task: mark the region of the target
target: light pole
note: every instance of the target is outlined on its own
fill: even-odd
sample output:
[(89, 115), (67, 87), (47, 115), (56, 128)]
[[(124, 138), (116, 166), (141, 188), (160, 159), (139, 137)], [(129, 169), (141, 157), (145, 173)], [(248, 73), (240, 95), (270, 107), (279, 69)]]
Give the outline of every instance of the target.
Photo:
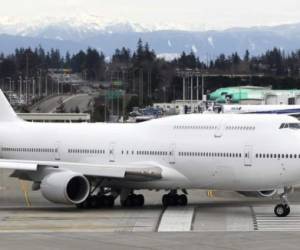
[(20, 101), (22, 97), (22, 78), (23, 77), (19, 76), (19, 97)]
[(8, 79), (9, 81), (9, 92), (8, 90), (9, 94), (8, 92), (9, 101), (11, 102), (11, 93), (12, 85), (12, 81), (11, 77), (7, 77), (4, 79)]
[(47, 98), (48, 92), (48, 74), (46, 71), (45, 78), (45, 95)]
[(204, 76), (202, 73), (202, 82), (201, 87), (202, 97), (202, 101), (204, 101)]

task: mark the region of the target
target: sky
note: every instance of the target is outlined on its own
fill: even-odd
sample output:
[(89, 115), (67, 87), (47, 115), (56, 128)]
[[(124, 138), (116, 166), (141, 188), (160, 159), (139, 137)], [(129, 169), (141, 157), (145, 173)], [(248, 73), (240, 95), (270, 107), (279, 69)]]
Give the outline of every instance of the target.
[(36, 18), (44, 19), (49, 18), (58, 19), (83, 15), (91, 15), (111, 20), (120, 20), (133, 22), (150, 25), (166, 24), (183, 26), (189, 29), (199, 29), (203, 30), (214, 29), (224, 29), (234, 27), (242, 27), (274, 25), (300, 22), (300, 0), (197, 0), (96, 0), (0, 0), (0, 18), (8, 17), (12, 19), (29, 21)]

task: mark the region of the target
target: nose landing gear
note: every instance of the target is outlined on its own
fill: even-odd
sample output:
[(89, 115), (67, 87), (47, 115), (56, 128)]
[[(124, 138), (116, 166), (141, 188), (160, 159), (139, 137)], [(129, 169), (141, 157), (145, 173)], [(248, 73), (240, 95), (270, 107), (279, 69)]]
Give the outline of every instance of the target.
[(280, 199), (281, 203), (275, 206), (274, 211), (275, 215), (278, 217), (285, 217), (289, 215), (290, 213), (290, 208), (288, 198), (288, 193), (292, 192), (292, 188), (289, 188), (285, 187), (283, 192), (284, 193), (280, 194)]

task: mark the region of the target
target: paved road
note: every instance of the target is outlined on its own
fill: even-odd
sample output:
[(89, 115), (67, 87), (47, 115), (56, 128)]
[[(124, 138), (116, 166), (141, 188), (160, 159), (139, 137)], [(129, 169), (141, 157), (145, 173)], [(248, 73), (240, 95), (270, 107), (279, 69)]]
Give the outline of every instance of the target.
[(60, 104), (58, 103), (68, 98), (70, 96), (64, 95), (66, 96), (55, 96), (45, 100), (45, 101), (42, 102), (36, 107), (32, 110), (30, 111), (33, 113), (39, 112), (42, 113), (47, 113), (51, 110), (55, 108)]
[(80, 112), (84, 112), (88, 109), (92, 99), (93, 99), (93, 95), (83, 94), (80, 94), (76, 95), (72, 95), (56, 96), (48, 99), (40, 103), (36, 108), (31, 111), (32, 113), (36, 112), (45, 113), (50, 113), (55, 112), (56, 108), (60, 106), (62, 102), (63, 103), (65, 107), (65, 112), (69, 112), (77, 107), (79, 108)]
[(74, 111), (76, 108), (77, 107), (79, 108), (80, 112), (84, 112), (88, 110), (91, 104), (93, 97), (92, 95), (84, 94), (80, 94), (78, 95), (77, 95), (64, 102), (65, 107), (65, 111), (68, 112)]

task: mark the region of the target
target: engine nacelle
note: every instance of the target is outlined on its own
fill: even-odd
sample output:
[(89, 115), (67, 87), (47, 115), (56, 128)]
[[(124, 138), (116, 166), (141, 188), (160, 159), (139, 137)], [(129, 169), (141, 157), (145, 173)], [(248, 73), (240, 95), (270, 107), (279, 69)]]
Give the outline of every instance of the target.
[(267, 190), (265, 191), (238, 191), (238, 193), (243, 195), (247, 197), (262, 198), (269, 198), (274, 196), (275, 194), (276, 196), (277, 190)]
[(86, 177), (80, 174), (69, 171), (58, 172), (52, 173), (44, 177), (41, 183), (41, 192), (44, 197), (48, 200), (55, 203), (72, 204), (78, 204), (83, 202), (88, 196), (90, 192), (90, 186), (89, 182)]

